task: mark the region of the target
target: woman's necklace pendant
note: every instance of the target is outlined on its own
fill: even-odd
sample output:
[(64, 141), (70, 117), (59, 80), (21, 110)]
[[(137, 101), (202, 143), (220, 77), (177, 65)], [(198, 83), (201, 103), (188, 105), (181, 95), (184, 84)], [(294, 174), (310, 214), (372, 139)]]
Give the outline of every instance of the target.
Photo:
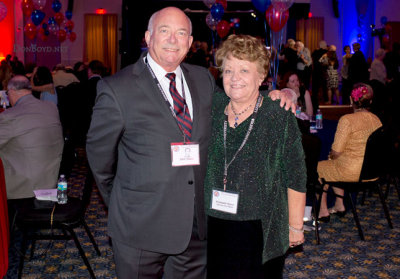
[(237, 116), (235, 116), (235, 120), (234, 118), (235, 122), (234, 125), (235, 129), (238, 125), (238, 123), (239, 117)]

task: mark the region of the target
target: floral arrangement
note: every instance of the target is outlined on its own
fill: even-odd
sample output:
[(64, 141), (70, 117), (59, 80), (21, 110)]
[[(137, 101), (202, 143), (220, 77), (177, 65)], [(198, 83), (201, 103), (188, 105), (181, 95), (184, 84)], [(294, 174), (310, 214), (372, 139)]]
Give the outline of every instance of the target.
[(368, 88), (365, 86), (360, 86), (360, 87), (353, 89), (351, 93), (351, 98), (352, 96), (353, 100), (357, 102), (359, 100), (364, 96), (369, 93)]

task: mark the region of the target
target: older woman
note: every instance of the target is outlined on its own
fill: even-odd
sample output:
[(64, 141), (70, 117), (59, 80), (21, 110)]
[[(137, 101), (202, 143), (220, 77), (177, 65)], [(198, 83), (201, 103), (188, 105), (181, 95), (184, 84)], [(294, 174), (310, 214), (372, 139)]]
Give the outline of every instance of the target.
[[(351, 100), (353, 104), (354, 113), (345, 115), (340, 118), (336, 132), (334, 142), (329, 156), (329, 160), (319, 162), (317, 170), (320, 178), (324, 178), (327, 181), (350, 181), (348, 182), (358, 181), (361, 171), (367, 140), (370, 135), (378, 128), (382, 125), (377, 116), (368, 111), (371, 105), (373, 94), (372, 88), (366, 84), (356, 84), (351, 93)], [(336, 198), (334, 207), (330, 209), (327, 208), (327, 194), (323, 193), (321, 200), (321, 205), (319, 215), (321, 221), (329, 221), (330, 214), (337, 214), (342, 217), (345, 213), (345, 208), (342, 198)], [(335, 193), (343, 196), (343, 189), (332, 187)]]
[(205, 195), (206, 211), (209, 217), (208, 246), (208, 278), (282, 278), (285, 251), (289, 248), (304, 243), (303, 226), (303, 219), (305, 203), (305, 190), (306, 173), (300, 135), (294, 115), (280, 108), (278, 103), (266, 97), (266, 92), (260, 92), (259, 87), (268, 73), (270, 63), (269, 54), (264, 45), (256, 38), (246, 35), (230, 35), (216, 54), (217, 65), (222, 71), (224, 89), (227, 96), (220, 94), (214, 96), (212, 117), (213, 125), (211, 144), (209, 151), (208, 169), (205, 182)]

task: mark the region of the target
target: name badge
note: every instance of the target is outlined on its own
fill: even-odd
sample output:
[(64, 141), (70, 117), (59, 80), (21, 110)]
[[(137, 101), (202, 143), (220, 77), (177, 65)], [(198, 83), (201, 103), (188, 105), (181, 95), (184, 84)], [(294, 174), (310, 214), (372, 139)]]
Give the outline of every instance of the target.
[(213, 189), (212, 192), (211, 209), (212, 209), (228, 213), (235, 214), (237, 213), (239, 194), (237, 193), (218, 190)]
[(186, 143), (181, 142), (177, 143), (171, 143), (171, 152), (172, 166), (174, 167), (185, 166), (200, 165), (199, 144), (194, 142)]

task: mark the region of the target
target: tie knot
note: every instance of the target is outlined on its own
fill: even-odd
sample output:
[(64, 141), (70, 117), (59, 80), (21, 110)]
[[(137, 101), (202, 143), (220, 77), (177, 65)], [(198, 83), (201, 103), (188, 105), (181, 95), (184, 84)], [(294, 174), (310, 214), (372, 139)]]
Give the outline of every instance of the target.
[(167, 73), (165, 76), (171, 81), (175, 81), (176, 74), (172, 72), (173, 73)]

